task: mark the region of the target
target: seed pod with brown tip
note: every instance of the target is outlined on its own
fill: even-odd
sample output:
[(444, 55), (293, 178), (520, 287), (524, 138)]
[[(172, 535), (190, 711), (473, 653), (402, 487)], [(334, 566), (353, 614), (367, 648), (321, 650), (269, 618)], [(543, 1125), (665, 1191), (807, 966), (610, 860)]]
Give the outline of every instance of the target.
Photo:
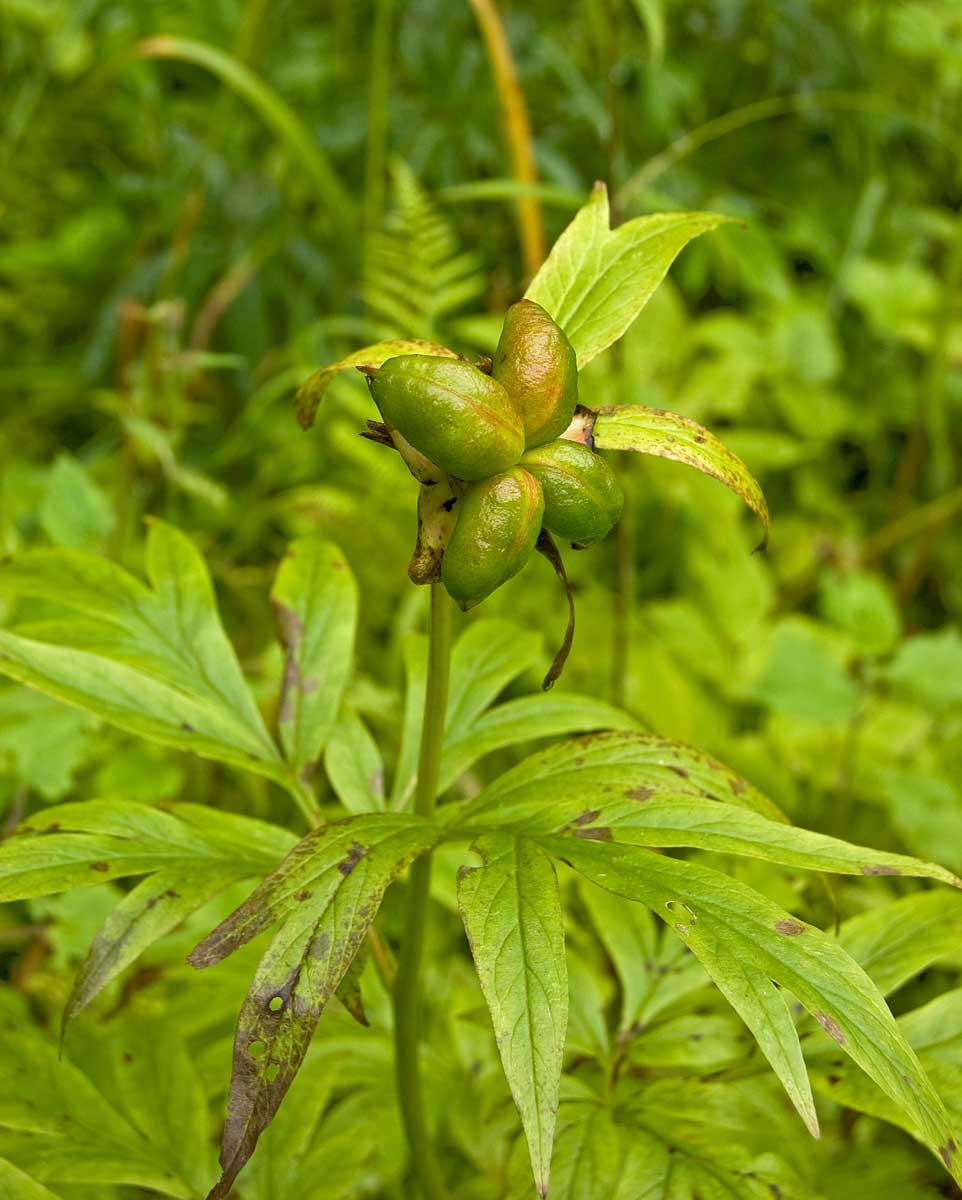
[(492, 377), (501, 383), (520, 406), (525, 428), (526, 447), (535, 447), (557, 439), (569, 425), (578, 401), (576, 353), (561, 328), (541, 306), (523, 298), (508, 309), (493, 362)]
[(404, 355), (388, 359), (379, 369), (367, 371), (372, 395), (387, 425), (449, 474), (467, 481), (479, 480), (502, 471), (516, 463), (524, 450), (524, 431), (519, 407), (498, 382), (465, 361), (425, 355)]
[(605, 536), (621, 516), (624, 503), (623, 491), (607, 462), (583, 444), (559, 438), (550, 444), (527, 451), (520, 464), (538, 480), (542, 488), (545, 506), (543, 524), (548, 531), (570, 541), (579, 548), (593, 544)]
[(442, 559), (441, 578), (447, 590), (463, 610), (473, 607), (519, 571), (532, 553), (541, 528), (544, 505), (540, 484), (527, 471), (516, 467), (470, 485), (456, 507), (457, 522)]

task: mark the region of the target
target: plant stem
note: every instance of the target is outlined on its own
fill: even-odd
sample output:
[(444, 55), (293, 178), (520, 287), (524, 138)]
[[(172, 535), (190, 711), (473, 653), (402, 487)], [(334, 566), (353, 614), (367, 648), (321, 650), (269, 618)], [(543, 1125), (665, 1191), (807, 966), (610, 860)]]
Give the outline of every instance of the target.
[[(425, 855), (417, 859), (410, 870), (402, 944), (394, 990), (395, 1056), (399, 1103), (414, 1170), (425, 1200), (447, 1200), (448, 1195), (427, 1127), (422, 1100), (419, 1061), (421, 994), (421, 972), (429, 902), (431, 855)], [(451, 637), (451, 605), (441, 583), (431, 584), (430, 640), (427, 681), (414, 808), (417, 814), (430, 819), (436, 803), (447, 702)]]

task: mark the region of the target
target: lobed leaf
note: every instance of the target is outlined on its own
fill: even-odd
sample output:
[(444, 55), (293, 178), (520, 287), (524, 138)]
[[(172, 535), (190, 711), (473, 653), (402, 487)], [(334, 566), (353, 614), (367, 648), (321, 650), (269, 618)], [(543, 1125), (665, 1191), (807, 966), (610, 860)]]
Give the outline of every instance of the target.
[(481, 867), (460, 869), (458, 880), (459, 905), (481, 985), (491, 1016), (501, 1061), (524, 1128), (538, 1194), (547, 1197), (567, 1021), (568, 993), (563, 921), (557, 877), (552, 861), (536, 843), (497, 833), (481, 839), (473, 848), (484, 859)]
[(94, 800), (52, 807), (34, 815), (0, 846), (0, 902), (66, 891), (132, 875), (147, 874), (147, 878), (127, 893), (104, 922), (80, 967), (64, 1012), (65, 1025), (148, 947), (233, 882), (271, 870), (295, 840), (286, 830), (256, 820), (191, 805), (175, 805), (167, 812), (131, 802)]
[(542, 839), (543, 846), (598, 885), (646, 905), (671, 926), (700, 961), (752, 1031), (803, 1118), (809, 1106), (808, 1083), (803, 1084), (797, 1068), (797, 1034), (785, 1047), (789, 1029), (767, 995), (778, 985), (789, 990), (816, 1019), (822, 1027), (911, 1119), (922, 1139), (939, 1156), (958, 1182), (962, 1175), (953, 1129), (942, 1103), (871, 979), (833, 939), (790, 915), (742, 883), (698, 864), (676, 860), (638, 847), (608, 845), (569, 836)]
[(376, 813), (344, 819), (313, 831), (294, 847), (278, 868), (257, 887), (250, 897), (193, 950), (189, 961), (199, 969), (217, 963), (273, 924), (281, 922), (258, 967), (240, 1011), (235, 1034), (232, 1073), (221, 1155), (222, 1177), (210, 1194), (210, 1200), (226, 1197), (236, 1177), (253, 1152), (259, 1136), (270, 1123), (301, 1064), (324, 1007), (345, 976), (389, 884), (408, 863), (435, 844), (438, 834), (428, 822), (412, 815)]
[(554, 244), (550, 254), (527, 289), (525, 297), (543, 306), (563, 329), (576, 351), (579, 370), (614, 343), (631, 325), (664, 278), (674, 259), (689, 241), (727, 221), (725, 217), (709, 213), (665, 213), (635, 218), (611, 230), (607, 189), (603, 183), (596, 183), (589, 199)]
[(763, 549), (767, 543), (770, 521), (767, 503), (760, 486), (746, 465), (711, 432), (689, 418), (664, 410), (637, 405), (623, 405), (600, 408), (594, 417), (591, 433), (594, 446), (599, 449), (639, 452), (683, 463), (717, 480), (742, 499), (757, 516), (763, 527), (763, 540), (758, 548)]
[(151, 521), (145, 550), (149, 587), (113, 563), (71, 550), (32, 550), (6, 560), (0, 568), (0, 595), (41, 600), (71, 611), (71, 620), (47, 622), (18, 632), (0, 631), (0, 672), (64, 702), (83, 708), (131, 732), (287, 782), (287, 769), (264, 724), (219, 618), (213, 587), (204, 560), (187, 536), (160, 521)]

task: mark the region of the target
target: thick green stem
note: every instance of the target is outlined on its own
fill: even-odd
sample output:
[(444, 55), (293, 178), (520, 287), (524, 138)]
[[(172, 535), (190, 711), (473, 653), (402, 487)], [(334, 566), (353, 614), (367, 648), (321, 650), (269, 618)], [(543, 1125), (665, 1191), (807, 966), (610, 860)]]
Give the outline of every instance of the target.
[[(425, 854), (412, 865), (408, 884), (403, 938), (394, 990), (395, 1048), (396, 1072), (400, 1108), (415, 1173), (425, 1200), (447, 1200), (448, 1195), (429, 1133), (423, 1107), (419, 1063), (421, 999), (421, 971), (430, 893), (431, 857)], [(433, 815), (437, 794), (447, 701), (451, 636), (451, 604), (441, 584), (431, 584), (430, 652), (415, 800), (415, 813), (429, 818)]]

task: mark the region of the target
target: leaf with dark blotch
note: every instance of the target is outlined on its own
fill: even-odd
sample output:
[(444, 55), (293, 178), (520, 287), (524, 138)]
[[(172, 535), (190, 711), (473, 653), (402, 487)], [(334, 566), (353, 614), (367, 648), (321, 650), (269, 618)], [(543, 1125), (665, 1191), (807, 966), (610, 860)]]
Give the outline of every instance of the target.
[(317, 370), (300, 385), (294, 399), (294, 409), (299, 423), (305, 431), (314, 424), (317, 411), (328, 387), (336, 375), (341, 371), (360, 366), (379, 367), (390, 358), (407, 354), (432, 355), (442, 357), (458, 357), (455, 353), (447, 348), (433, 342), (416, 339), (394, 339), (376, 343), (353, 353), (334, 363)]
[(285, 653), (278, 717), (280, 739), (286, 757), (298, 777), (316, 762), (336, 720), (344, 688), (352, 668), (357, 612), (357, 587), (349, 565), (336, 546), (316, 536), (306, 536), (292, 541), (280, 566), (270, 596), (278, 621)]
[(659, 736), (626, 729), (592, 734), (555, 744), (532, 755), (502, 775), (463, 808), (455, 824), (470, 829), (523, 824), (545, 810), (561, 814), (570, 802), (577, 815), (592, 807), (585, 800), (596, 796), (621, 797), (638, 804), (662, 795), (711, 798), (787, 823), (777, 806), (735, 772), (702, 752)]
[(458, 877), (459, 905), (482, 989), (489, 1009), (505, 1074), (522, 1120), (538, 1194), (547, 1197), (568, 1011), (568, 992), (563, 921), (557, 876), (550, 858), (535, 843), (496, 833), (479, 841), (474, 848), (484, 861), (480, 868), (463, 868)]
[(637, 405), (604, 407), (596, 412), (592, 430), (593, 445), (599, 449), (633, 451), (665, 458), (685, 464), (719, 481), (741, 498), (758, 517), (763, 527), (763, 540), (758, 548), (762, 550), (767, 543), (770, 520), (767, 504), (760, 486), (745, 464), (712, 433), (689, 418), (668, 411)]
[[(811, 1122), (810, 1089), (793, 1042), (784, 1042), (793, 1031), (771, 999), (775, 984), (785, 988), (811, 1013), (833, 1041), (909, 1116), (924, 1142), (937, 1154), (954, 1139), (951, 1123), (940, 1098), (871, 979), (833, 938), (791, 916), (765, 897), (736, 880), (696, 863), (674, 859), (640, 847), (605, 844), (570, 836), (541, 839), (545, 848), (601, 887), (646, 905), (671, 927), (697, 957), (750, 1029), (803, 1117)], [(953, 1158), (948, 1168), (957, 1180), (962, 1179), (962, 1163)]]
[(232, 1076), (221, 1154), (222, 1178), (209, 1195), (212, 1200), (225, 1197), (277, 1110), (300, 1065), (324, 1007), (344, 977), (375, 916), (385, 889), (408, 863), (435, 844), (438, 834), (429, 823), (413, 815), (372, 813), (329, 824), (307, 835), (247, 900), (194, 950), (189, 959), (195, 967), (206, 967), (224, 958), (274, 923), (283, 923), (262, 958), (240, 1012), (235, 1034)]

